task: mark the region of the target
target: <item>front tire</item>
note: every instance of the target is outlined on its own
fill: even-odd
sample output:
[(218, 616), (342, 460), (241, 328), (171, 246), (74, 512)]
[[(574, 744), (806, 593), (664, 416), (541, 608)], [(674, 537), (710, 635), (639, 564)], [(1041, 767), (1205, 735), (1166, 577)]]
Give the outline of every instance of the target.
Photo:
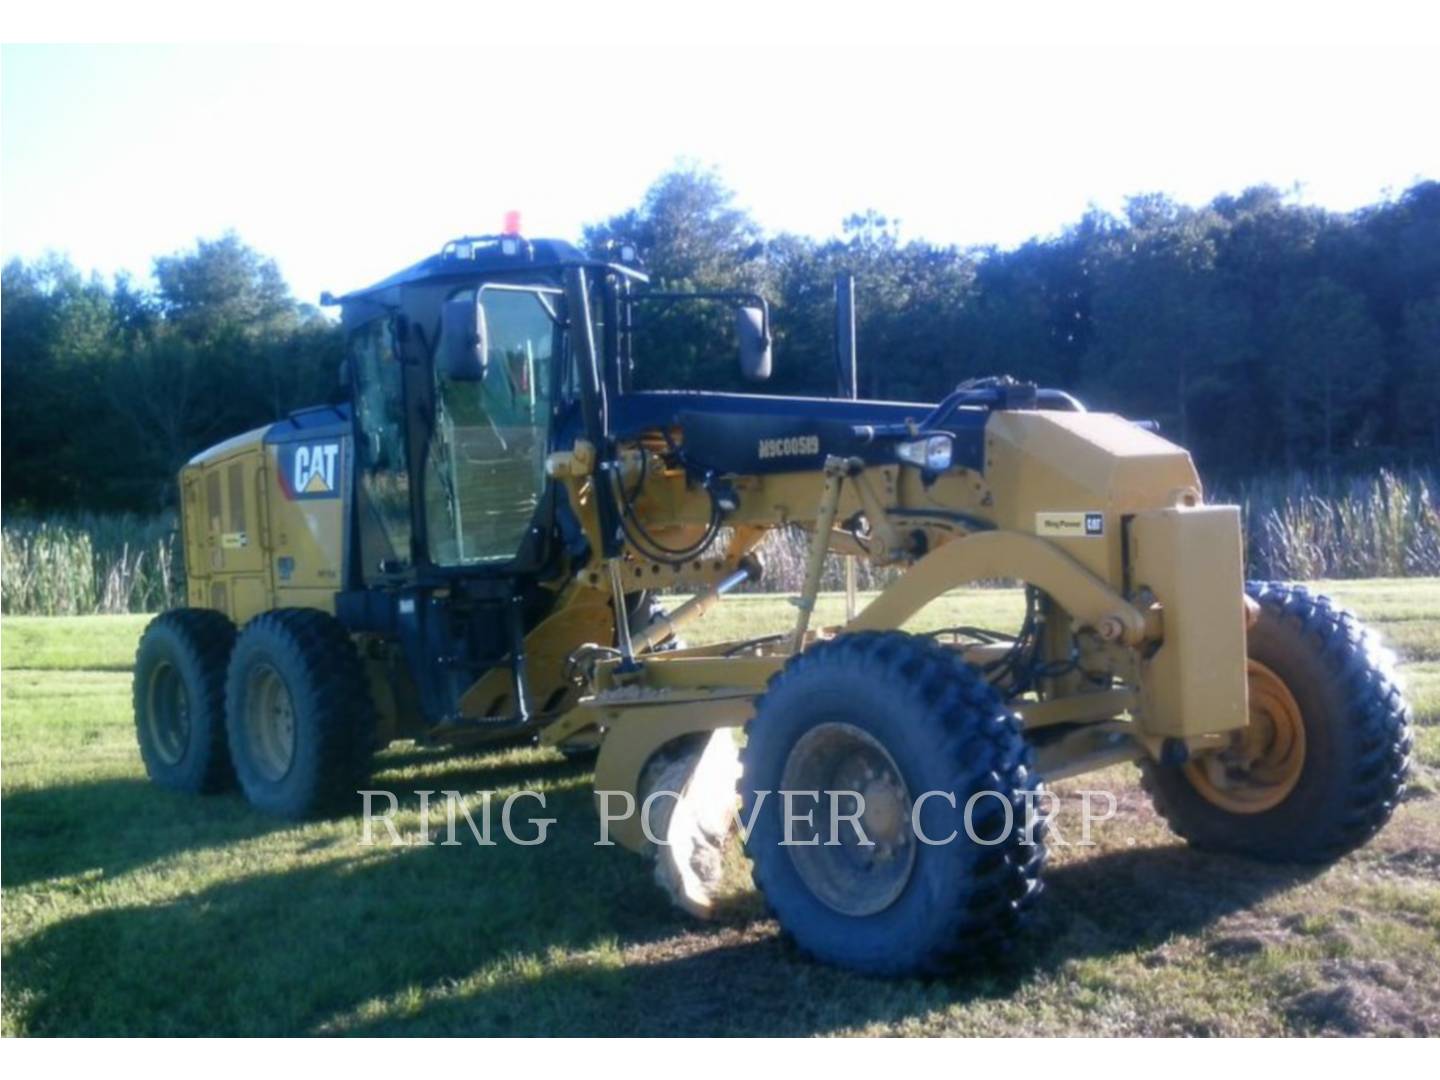
[[(1027, 838), (1025, 792), (1040, 787), (1018, 720), (976, 669), (933, 641), (897, 632), (863, 632), (816, 644), (787, 663), (759, 700), (742, 755), (743, 822), (753, 822), (746, 844), (757, 884), (778, 919), (802, 950), (825, 962), (867, 973), (894, 975), (939, 972), (995, 951), (1017, 931), (1022, 915), (1038, 895), (1044, 852), (1042, 828)], [(793, 824), (787, 845), (783, 791), (860, 791), (866, 802), (860, 821), (870, 846), (845, 825), (813, 847)], [(829, 803), (814, 808), (821, 832), (829, 831)], [(802, 796), (792, 796), (794, 814), (809, 809)], [(966, 807), (975, 798), (967, 829)]]
[(233, 782), (225, 735), (225, 683), (227, 663), (236, 637), (235, 625), (222, 613), (205, 609), (177, 609), (161, 614), (149, 623), (139, 643), (134, 667), (133, 700), (139, 750), (149, 778), (159, 786), (191, 794), (212, 793), (227, 789)]
[(330, 615), (311, 609), (280, 609), (257, 616), (240, 632), (227, 675), (226, 711), (229, 749), (239, 783), (250, 803), (267, 814), (299, 821), (335, 807), (354, 793), (367, 776), (377, 725), (364, 666), (345, 628)]
[(1304, 588), (1276, 583), (1249, 583), (1246, 593), (1260, 605), (1260, 617), (1249, 633), (1251, 719), (1246, 731), (1236, 733), (1229, 748), (1177, 767), (1142, 763), (1142, 780), (1156, 807), (1175, 833), (1197, 848), (1279, 861), (1318, 863), (1331, 861), (1366, 842), (1385, 824), (1402, 798), (1412, 744), (1408, 709), (1395, 678), (1392, 656), (1354, 616)]

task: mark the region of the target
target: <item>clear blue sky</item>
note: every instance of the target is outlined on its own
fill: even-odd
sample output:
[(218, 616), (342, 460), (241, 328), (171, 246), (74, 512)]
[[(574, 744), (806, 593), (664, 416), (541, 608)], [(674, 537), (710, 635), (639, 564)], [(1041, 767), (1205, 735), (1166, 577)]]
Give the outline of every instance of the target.
[(1160, 190), (1192, 202), (1261, 182), (1300, 187), (1305, 200), (1350, 209), (1440, 173), (1435, 103), (1440, 100), (1440, 62), (1435, 51), (1105, 49), (890, 51), (616, 49), (561, 51), (209, 46), (104, 48), (8, 46), (0, 57), (0, 246), (5, 257), (64, 250), (82, 267), (147, 274), (151, 258), (231, 228), (277, 260), (301, 300), (367, 283), (428, 253), (456, 233), (496, 231), (506, 209), (519, 208), (528, 234), (574, 236), (581, 225), (635, 204), (651, 180), (681, 157), (714, 165), (764, 227), (828, 236), (851, 211), (872, 207), (901, 220), (904, 233), (943, 242), (1011, 244), (1060, 229), (1093, 202), (1114, 210), (1129, 193)]

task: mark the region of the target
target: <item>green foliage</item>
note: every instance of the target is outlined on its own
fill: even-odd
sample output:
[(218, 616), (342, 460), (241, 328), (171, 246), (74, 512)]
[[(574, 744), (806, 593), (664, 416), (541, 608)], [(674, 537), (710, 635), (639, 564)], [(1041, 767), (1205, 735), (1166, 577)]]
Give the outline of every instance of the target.
[(65, 258), (50, 257), (30, 265), (14, 259), (3, 269), (3, 477), (5, 509), (136, 510), (151, 513), (174, 502), (174, 473), (192, 454), (215, 441), (270, 421), (292, 409), (332, 399), (340, 354), (339, 331), (314, 311), (293, 301), (276, 265), (230, 235), (155, 261), (155, 291), (140, 290), (125, 276), (108, 285), (96, 276), (85, 280)]
[[(640, 206), (584, 229), (583, 246), (594, 252), (608, 252), (614, 243), (629, 241), (641, 252), (656, 289), (670, 291), (762, 289), (760, 231), (753, 221), (733, 205), (733, 195), (713, 173), (687, 168), (665, 175), (648, 190)], [(645, 359), (637, 366), (631, 385), (636, 389), (670, 389), (694, 386), (739, 388), (730, 315), (727, 308), (714, 303), (688, 303), (673, 305), (643, 304), (637, 314), (637, 354)]]
[(1378, 422), (1377, 398), (1383, 387), (1381, 366), (1377, 362), (1382, 353), (1379, 331), (1368, 315), (1363, 296), (1328, 278), (1321, 278), (1310, 284), (1289, 310), (1286, 328), (1286, 350), (1282, 360), (1287, 408), (1282, 413), (1287, 433), (1287, 457), (1321, 461), (1329, 469), (1334, 463), (1337, 435), (1343, 431), (1369, 436), (1359, 428)]
[(3, 450), (0, 455), (5, 503), (33, 501), (38, 505), (78, 504), (84, 496), (87, 449), (97, 449), (100, 444), (84, 437), (108, 426), (105, 393), (107, 377), (118, 359), (117, 335), (108, 290), (98, 277), (85, 278), (65, 260), (51, 256), (29, 266), (13, 260), (0, 273), (0, 355), (4, 388), (0, 409), (3, 413)]
[[(776, 373), (762, 393), (835, 393), (833, 283), (839, 271), (856, 273), (862, 394), (883, 399), (935, 401), (968, 376), (1004, 373), (1077, 392), (1097, 407), (1160, 421), (1166, 434), (1190, 448), (1207, 477), (1235, 483), (1277, 467), (1338, 473), (1440, 461), (1440, 183), (1421, 182), (1397, 198), (1348, 215), (1300, 205), (1271, 188), (1255, 188), (1196, 208), (1154, 194), (1133, 197), (1121, 218), (1093, 209), (1058, 235), (1008, 251), (940, 246), (901, 238), (899, 224), (872, 210), (848, 219), (839, 238), (822, 241), (782, 233), (767, 240), (714, 174), (685, 166), (656, 182), (639, 207), (587, 229), (585, 240), (596, 252), (616, 238), (634, 239), (662, 287), (761, 288), (773, 303)], [(637, 387), (756, 389), (740, 382), (722, 313), (677, 312), (648, 322), (637, 354)]]
[(194, 251), (156, 258), (153, 272), (157, 285), (156, 303), (168, 321), (192, 341), (201, 342), (236, 333), (250, 338), (293, 329), (299, 323), (299, 312), (275, 263), (244, 245), (232, 232), (214, 241), (199, 240)]

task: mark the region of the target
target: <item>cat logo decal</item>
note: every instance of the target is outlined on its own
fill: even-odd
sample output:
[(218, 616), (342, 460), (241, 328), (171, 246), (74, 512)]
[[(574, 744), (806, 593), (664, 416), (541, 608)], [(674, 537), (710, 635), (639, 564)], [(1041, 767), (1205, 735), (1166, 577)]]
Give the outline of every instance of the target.
[(339, 497), (342, 469), (342, 447), (340, 441), (282, 444), (279, 449), (279, 475), (282, 489), (287, 499), (296, 500)]

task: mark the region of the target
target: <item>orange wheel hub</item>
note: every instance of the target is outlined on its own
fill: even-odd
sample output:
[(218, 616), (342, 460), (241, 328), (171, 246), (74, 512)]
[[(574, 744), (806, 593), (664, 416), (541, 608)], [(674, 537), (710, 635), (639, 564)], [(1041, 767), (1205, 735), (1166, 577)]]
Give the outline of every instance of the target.
[(1183, 767), (1191, 784), (1207, 801), (1231, 813), (1256, 814), (1275, 808), (1292, 793), (1302, 773), (1306, 750), (1305, 730), (1300, 707), (1286, 685), (1270, 668), (1253, 659), (1248, 662), (1249, 722), (1246, 728), (1235, 733), (1228, 747), (1196, 758)]

